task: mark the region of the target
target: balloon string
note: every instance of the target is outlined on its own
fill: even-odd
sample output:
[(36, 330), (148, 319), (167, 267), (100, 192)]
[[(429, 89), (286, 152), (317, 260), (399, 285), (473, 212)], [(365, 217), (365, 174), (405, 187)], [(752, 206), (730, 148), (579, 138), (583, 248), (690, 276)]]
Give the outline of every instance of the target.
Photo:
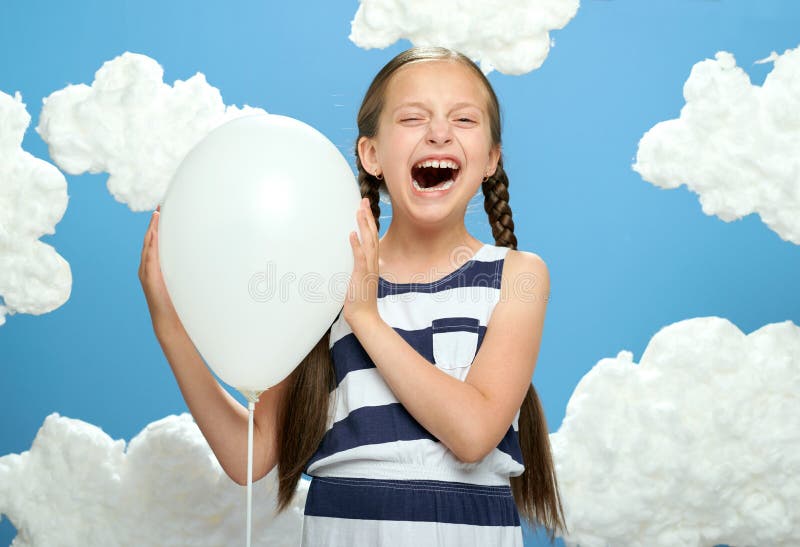
[(252, 525), (251, 521), (252, 517), (252, 481), (253, 447), (253, 420), (255, 404), (253, 401), (249, 401), (248, 404), (249, 413), (248, 428), (248, 465), (247, 474), (248, 474), (247, 485), (247, 547), (251, 547), (251, 535)]
[(246, 526), (246, 543), (247, 547), (251, 547), (252, 517), (252, 478), (253, 456), (253, 437), (254, 415), (255, 403), (259, 400), (258, 398), (263, 391), (238, 390), (244, 395), (248, 402), (248, 408), (249, 412), (248, 421), (248, 452), (247, 475), (247, 502), (246, 517), (247, 521)]

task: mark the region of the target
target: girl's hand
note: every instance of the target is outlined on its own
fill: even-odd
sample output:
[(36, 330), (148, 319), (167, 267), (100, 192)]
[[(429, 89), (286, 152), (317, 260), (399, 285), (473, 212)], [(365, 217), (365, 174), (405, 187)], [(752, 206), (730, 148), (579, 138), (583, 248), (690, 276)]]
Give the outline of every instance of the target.
[(362, 237), (361, 243), (355, 231), (350, 233), (350, 241), (354, 257), (354, 266), (343, 310), (343, 317), (352, 326), (354, 322), (379, 318), (377, 305), (379, 240), (373, 214), (370, 209), (368, 198), (363, 198), (356, 214), (359, 231)]
[(160, 204), (152, 215), (148, 229), (145, 235), (138, 275), (145, 295), (154, 329), (157, 335), (182, 326), (180, 320), (168, 294), (162, 275), (160, 267), (158, 248), (158, 222), (160, 214)]

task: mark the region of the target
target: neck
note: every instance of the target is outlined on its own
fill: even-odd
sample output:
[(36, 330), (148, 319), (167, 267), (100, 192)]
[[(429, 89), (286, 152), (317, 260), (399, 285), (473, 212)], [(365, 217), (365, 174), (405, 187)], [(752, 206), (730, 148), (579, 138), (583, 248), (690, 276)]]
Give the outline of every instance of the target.
[[(436, 224), (423, 224), (393, 215), (393, 219), (379, 243), (379, 270), (382, 275), (388, 271), (401, 276), (429, 271), (433, 268), (441, 274), (455, 270), (472, 257), (484, 244), (467, 232), (462, 216), (458, 222), (444, 222)], [(441, 277), (435, 273), (433, 277)]]

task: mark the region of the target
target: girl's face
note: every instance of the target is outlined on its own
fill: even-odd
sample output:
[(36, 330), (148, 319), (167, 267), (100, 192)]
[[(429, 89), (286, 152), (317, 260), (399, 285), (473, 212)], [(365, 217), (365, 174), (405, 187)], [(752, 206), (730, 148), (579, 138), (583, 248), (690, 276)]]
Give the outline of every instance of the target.
[[(363, 137), (359, 142), (359, 156), (365, 169), (373, 174), (382, 173), (391, 196), (393, 210), (401, 209), (419, 222), (436, 221), (457, 213), (463, 215), (468, 202), (476, 193), (484, 177), (494, 173), (500, 154), (500, 146), (492, 145), (488, 110), (488, 94), (479, 78), (469, 68), (458, 62), (437, 60), (411, 63), (397, 70), (387, 86), (377, 134), (374, 138)], [(428, 192), (417, 187), (433, 187)]]

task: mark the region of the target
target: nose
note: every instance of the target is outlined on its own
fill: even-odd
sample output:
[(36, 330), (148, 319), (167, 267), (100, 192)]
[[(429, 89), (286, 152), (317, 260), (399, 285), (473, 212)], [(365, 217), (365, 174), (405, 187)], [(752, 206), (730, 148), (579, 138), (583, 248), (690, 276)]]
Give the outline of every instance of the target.
[(431, 120), (426, 138), (429, 144), (447, 144), (451, 142), (452, 138), (450, 125), (446, 119), (436, 118)]

